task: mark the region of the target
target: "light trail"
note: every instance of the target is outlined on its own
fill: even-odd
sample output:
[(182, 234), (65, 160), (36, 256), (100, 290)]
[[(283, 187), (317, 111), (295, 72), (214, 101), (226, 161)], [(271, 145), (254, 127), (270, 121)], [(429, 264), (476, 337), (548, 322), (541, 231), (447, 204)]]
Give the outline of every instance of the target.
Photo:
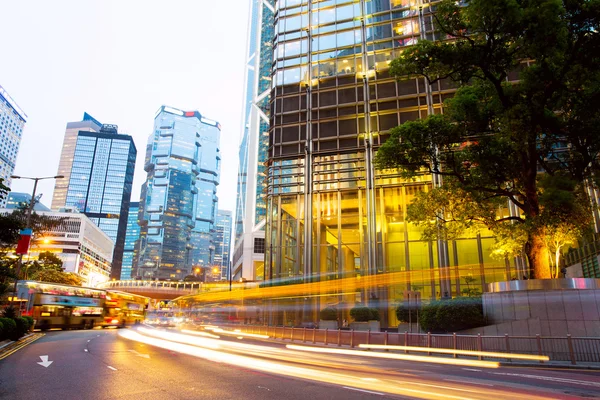
[(458, 350), (452, 349), (405, 346), (383, 345), (359, 344), (358, 347), (368, 349), (391, 350), (407, 350), (419, 352), (427, 352), (445, 354), (451, 354), (475, 356), (498, 358), (527, 360), (542, 361), (549, 361), (549, 356), (514, 353), (488, 352), (484, 351)]
[(427, 356), (407, 355), (383, 353), (373, 353), (362, 351), (341, 349), (337, 349), (313, 347), (294, 345), (286, 345), (287, 348), (295, 350), (319, 353), (339, 354), (353, 356), (390, 359), (431, 363), (464, 366), (474, 366), (486, 368), (498, 368), (500, 364), (494, 361), (468, 360), (462, 359), (455, 359)]
[[(423, 381), (423, 377), (404, 377), (404, 380), (397, 380), (403, 374), (392, 371), (373, 368), (367, 372), (351, 365), (356, 359), (327, 354), (328, 359), (344, 360), (346, 369), (344, 373), (328, 371), (332, 367), (332, 362), (315, 362), (315, 358), (319, 358), (319, 353), (308, 353), (303, 346), (288, 345), (286, 349), (210, 338), (200, 338), (172, 332), (139, 328), (138, 332), (130, 330), (122, 330), (118, 333), (123, 338), (215, 362), (224, 363), (267, 373), (337, 385), (344, 388), (405, 396), (413, 398), (437, 400), (488, 400), (492, 397), (496, 400), (511, 400), (517, 397), (515, 392), (506, 392), (499, 388), (495, 389), (479, 386), (475, 388), (468, 386), (467, 382), (463, 385), (440, 385), (433, 381)], [(527, 400), (547, 400), (551, 398), (527, 393)], [(361, 356), (376, 354), (391, 356), (391, 354), (377, 353), (369, 353), (362, 351), (352, 351)], [(290, 363), (302, 363), (312, 359), (311, 366), (290, 365)], [(244, 352), (244, 355), (228, 353), (224, 350)], [(284, 361), (265, 359), (266, 357), (286, 359)], [(300, 351), (289, 350), (290, 347), (301, 347)], [(494, 362), (473, 361), (480, 365)], [(472, 361), (451, 359), (448, 361)], [(306, 360), (307, 353), (312, 355)], [(345, 352), (337, 355), (346, 356)], [(298, 359), (305, 356), (305, 360)], [(386, 379), (379, 379), (385, 375)], [(408, 357), (414, 362), (413, 357)], [(415, 356), (421, 358), (430, 357)]]

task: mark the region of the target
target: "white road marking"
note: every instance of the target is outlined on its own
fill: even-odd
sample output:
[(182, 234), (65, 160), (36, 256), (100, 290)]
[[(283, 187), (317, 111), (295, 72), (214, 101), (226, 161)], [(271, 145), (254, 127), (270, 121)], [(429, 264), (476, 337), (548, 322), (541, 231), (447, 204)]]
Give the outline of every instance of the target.
[(54, 361), (49, 361), (48, 358), (50, 356), (46, 355), (43, 355), (45, 356), (39, 356), (41, 360), (41, 362), (37, 362), (37, 364), (41, 365), (46, 368), (48, 368), (53, 362)]
[(135, 354), (140, 357), (142, 357), (148, 359), (151, 357), (147, 354), (143, 354), (138, 352), (134, 350), (129, 350), (129, 352), (131, 352)]
[(112, 370), (117, 371), (117, 369), (111, 366), (107, 366), (108, 368)]
[(88, 352), (88, 349), (84, 349), (85, 352)]
[(87, 342), (90, 342), (92, 340), (87, 340)]
[(587, 386), (600, 387), (600, 382), (596, 382), (586, 381), (556, 377), (542, 376), (526, 374), (504, 373), (492, 373), (496, 375), (513, 376), (535, 379), (547, 381), (551, 381), (563, 383), (569, 383), (582, 385)]
[(471, 381), (467, 382), (459, 380), (448, 379), (444, 379), (444, 381), (454, 382), (466, 384), (473, 384), (486, 386), (490, 386), (491, 387), (496, 385), (490, 384), (480, 383)]
[(356, 391), (373, 394), (382, 396), (386, 394), (378, 392), (368, 390), (360, 389), (351, 387), (343, 386), (343, 388)]
[(470, 371), (481, 372), (481, 370), (477, 369), (466, 368), (462, 368), (463, 370)]

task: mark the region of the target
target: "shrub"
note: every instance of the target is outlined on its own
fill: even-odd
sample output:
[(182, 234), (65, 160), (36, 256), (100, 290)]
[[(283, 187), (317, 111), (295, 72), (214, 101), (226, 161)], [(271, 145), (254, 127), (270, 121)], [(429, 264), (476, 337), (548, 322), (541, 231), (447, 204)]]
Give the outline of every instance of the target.
[(332, 307), (326, 307), (320, 311), (320, 318), (321, 320), (330, 321), (336, 321), (338, 318), (338, 312), (336, 308)]
[(369, 320), (380, 321), (380, 314), (378, 309), (376, 308), (370, 308), (371, 315)]
[(13, 338), (17, 329), (16, 323), (13, 319), (7, 318), (0, 318), (0, 322), (2, 322), (3, 328), (3, 335), (4, 339), (7, 339), (14, 340)]
[(6, 339), (4, 333), (4, 326), (1, 320), (0, 321), (0, 341), (2, 341)]
[(372, 315), (371, 309), (367, 307), (355, 307), (350, 310), (350, 316), (357, 322), (366, 322), (370, 320)]
[(7, 306), (2, 312), (2, 317), (7, 318), (13, 319), (16, 318), (17, 314), (17, 311), (15, 307), (13, 306)]
[(459, 297), (451, 300), (445, 300), (433, 301), (428, 305), (424, 306), (420, 313), (419, 320), (420, 325), (425, 331), (442, 333), (459, 331), (473, 328), (485, 325), (486, 322), (483, 314), (482, 299), (473, 297)]
[(26, 319), (27, 319), (29, 323), (29, 329), (31, 329), (34, 325), (34, 321), (33, 317), (27, 316), (22, 317)]
[(12, 338), (10, 339), (14, 340), (18, 340), (21, 337), (26, 334), (29, 328), (29, 322), (27, 319), (20, 317), (14, 319), (14, 321), (16, 325), (16, 329), (14, 334)]

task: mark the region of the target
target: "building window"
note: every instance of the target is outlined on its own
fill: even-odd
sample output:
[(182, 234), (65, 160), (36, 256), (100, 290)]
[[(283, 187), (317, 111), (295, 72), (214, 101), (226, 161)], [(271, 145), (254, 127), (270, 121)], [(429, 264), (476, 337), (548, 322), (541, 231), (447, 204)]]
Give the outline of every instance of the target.
[(264, 254), (265, 252), (265, 239), (263, 238), (254, 238), (254, 253), (260, 254)]

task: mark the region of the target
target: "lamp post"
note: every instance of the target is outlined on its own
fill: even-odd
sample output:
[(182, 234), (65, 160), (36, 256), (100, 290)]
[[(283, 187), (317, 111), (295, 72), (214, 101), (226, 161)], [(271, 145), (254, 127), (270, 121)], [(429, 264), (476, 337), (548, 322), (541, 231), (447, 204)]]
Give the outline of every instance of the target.
[[(62, 175), (58, 175), (50, 177), (25, 177), (14, 175), (11, 176), (12, 179), (28, 179), (34, 181), (34, 185), (31, 199), (29, 204), (27, 208), (26, 217), (26, 222), (25, 229), (30, 229), (32, 213), (36, 202), (36, 194), (38, 182), (41, 180), (50, 179), (60, 179), (65, 177)], [(16, 274), (13, 293), (13, 301), (17, 301), (17, 286), (19, 278), (20, 271), (22, 267), (23, 252), (19, 256), (16, 268)], [(18, 315), (20, 315), (20, 306), (18, 310)], [(28, 245), (25, 253), (28, 253)]]

